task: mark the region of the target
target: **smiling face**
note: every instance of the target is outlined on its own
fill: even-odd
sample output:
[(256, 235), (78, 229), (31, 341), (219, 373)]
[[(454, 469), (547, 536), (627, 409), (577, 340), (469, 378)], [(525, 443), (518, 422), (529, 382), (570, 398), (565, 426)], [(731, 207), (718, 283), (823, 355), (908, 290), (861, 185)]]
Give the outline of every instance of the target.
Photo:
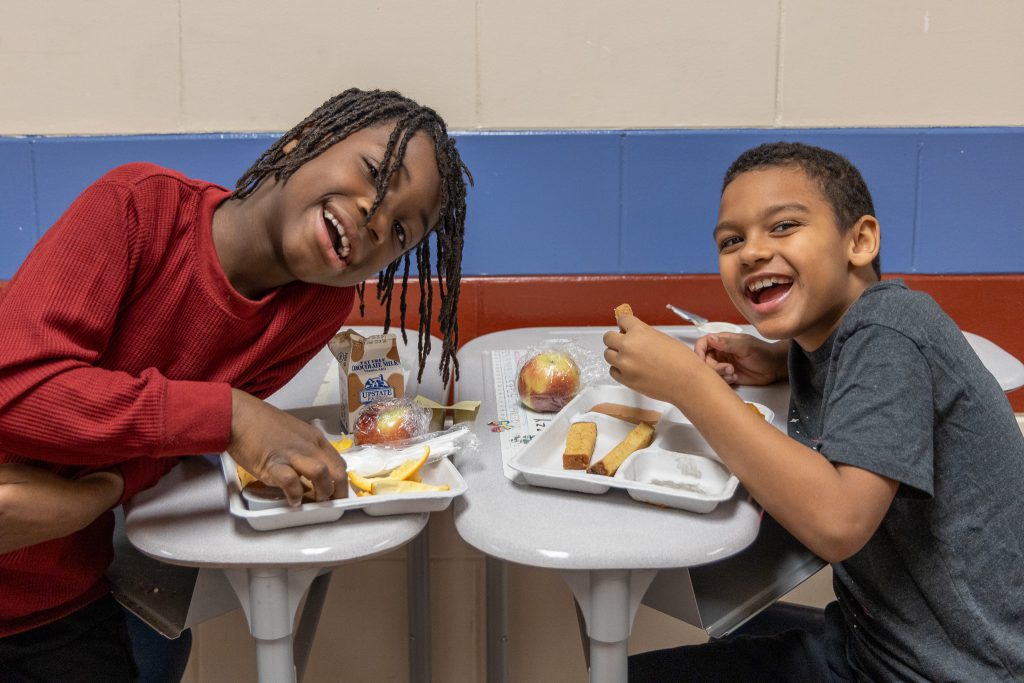
[(419, 132), (409, 140), (402, 167), (394, 172), (384, 199), (370, 217), (376, 194), (376, 180), (394, 124), (388, 123), (355, 131), (303, 165), (284, 182), (269, 178), (248, 198), (234, 201), (243, 215), (237, 222), (258, 225), (257, 236), (265, 235), (267, 240), (257, 240), (247, 231), (248, 246), (239, 245), (230, 253), (221, 254), (226, 274), (239, 291), (250, 297), (295, 280), (333, 286), (355, 285), (374, 276), (388, 264), (419, 243), (439, 219), (441, 187), (433, 142), (427, 134)]
[(357, 131), (306, 163), (280, 187), (280, 217), (282, 252), (288, 269), (297, 279), (307, 282), (334, 285), (356, 284), (371, 277), (420, 241), (437, 221), (440, 201), (440, 179), (431, 138), (419, 132), (409, 142), (401, 168), (393, 176), (385, 198), (367, 222), (376, 194), (376, 180), (393, 125), (386, 124)]
[(740, 174), (723, 190), (714, 238), (719, 251), (719, 267), (724, 286), (737, 309), (768, 339), (795, 339), (805, 350), (817, 349), (837, 326), (846, 310), (875, 279), (869, 263), (878, 249), (878, 223), (872, 216), (864, 216), (848, 231), (840, 231), (832, 208), (815, 183), (799, 167), (765, 167)]

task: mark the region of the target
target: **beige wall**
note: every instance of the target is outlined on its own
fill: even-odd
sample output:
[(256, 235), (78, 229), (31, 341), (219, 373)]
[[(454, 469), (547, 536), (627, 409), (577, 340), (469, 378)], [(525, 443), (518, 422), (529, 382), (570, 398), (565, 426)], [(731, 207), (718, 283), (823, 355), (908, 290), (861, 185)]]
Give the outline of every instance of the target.
[(812, 0), (599, 0), (556, 2), (545, 0), (454, 0), (377, 2), (210, 0), (96, 0), (87, 3), (53, 0), (3, 0), (0, 13), (0, 134), (107, 134), (285, 130), (330, 95), (348, 86), (396, 88), (440, 110), (453, 129), (561, 128), (1020, 125), (1024, 120), (1024, 90), (1016, 86), (1024, 70), (1024, 42), (1019, 39), (1024, 7), (1018, 0), (864, 0), (853, 4)]

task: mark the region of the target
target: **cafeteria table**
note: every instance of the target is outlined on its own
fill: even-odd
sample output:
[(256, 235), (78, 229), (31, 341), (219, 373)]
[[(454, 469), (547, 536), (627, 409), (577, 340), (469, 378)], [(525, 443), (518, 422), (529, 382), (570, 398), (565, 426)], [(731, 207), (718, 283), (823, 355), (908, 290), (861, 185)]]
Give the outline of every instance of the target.
[[(487, 555), (487, 667), (489, 683), (507, 680), (505, 562), (558, 570), (576, 598), (589, 641), (590, 680), (598, 683), (626, 681), (628, 639), (636, 611), (641, 602), (700, 627), (716, 638), (730, 632), (826, 565), (760, 510), (740, 487), (736, 495), (706, 515), (670, 510), (635, 502), (620, 490), (597, 495), (512, 483), (522, 475), (506, 465), (500, 437), (499, 396), (509, 388), (496, 386), (494, 367), (507, 362), (507, 351), (533, 348), (548, 340), (567, 340), (590, 352), (604, 364), (602, 336), (610, 327), (515, 328), (478, 337), (459, 350), (461, 377), (455, 388), (455, 400), (483, 399), (474, 430), (481, 442), (480, 456), (467, 463), (456, 461), (469, 487), (466, 494), (454, 502), (456, 530), (464, 540)], [(1024, 365), (998, 347), (975, 335), (966, 335), (1006, 391), (1024, 384)], [(788, 407), (788, 384), (780, 383), (765, 387), (739, 387), (740, 397), (766, 405), (776, 413), (772, 425), (784, 431)], [(691, 345), (700, 335), (690, 325), (659, 328)]]
[[(190, 626), (242, 605), (255, 643), (259, 681), (276, 683), (301, 680), (333, 566), (385, 554), (411, 541), (408, 557), (410, 648), (410, 681), (429, 681), (429, 571), (427, 535), (421, 533), (429, 518), (428, 512), (375, 517), (351, 509), (336, 523), (267, 531), (252, 530), (245, 521), (233, 518), (227, 510), (226, 489), (219, 463), (214, 456), (187, 457), (154, 487), (137, 495), (126, 508), (124, 525), (127, 541), (144, 556), (133, 558), (130, 553), (116, 559), (110, 574), (116, 598), (164, 634), (171, 637)], [(267, 400), (303, 420), (320, 420), (340, 427), (338, 363), (325, 347), (286, 385)], [(423, 383), (418, 384), (412, 371), (406, 395), (422, 395), (444, 404), (447, 394), (436, 371), (441, 345), (433, 336)], [(403, 363), (416, 365), (416, 338), (414, 333), (402, 351)], [(308, 597), (297, 629), (292, 629), (296, 611), (308, 589)], [(365, 336), (381, 330), (356, 327)], [(166, 583), (153, 579), (153, 564)]]

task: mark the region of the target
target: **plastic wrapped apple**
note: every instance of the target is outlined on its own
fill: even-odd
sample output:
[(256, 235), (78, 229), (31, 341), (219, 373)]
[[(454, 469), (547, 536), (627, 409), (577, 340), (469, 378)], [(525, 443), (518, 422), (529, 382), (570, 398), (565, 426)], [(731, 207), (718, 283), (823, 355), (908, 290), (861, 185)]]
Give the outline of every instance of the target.
[(556, 412), (566, 405), (579, 392), (581, 385), (581, 375), (579, 366), (569, 354), (555, 350), (547, 350), (536, 354), (523, 363), (519, 373), (517, 386), (519, 395), (525, 407), (538, 412)]
[(423, 435), (429, 427), (431, 414), (429, 410), (408, 399), (385, 399), (362, 406), (356, 414), (353, 431), (356, 443), (360, 445), (391, 443)]

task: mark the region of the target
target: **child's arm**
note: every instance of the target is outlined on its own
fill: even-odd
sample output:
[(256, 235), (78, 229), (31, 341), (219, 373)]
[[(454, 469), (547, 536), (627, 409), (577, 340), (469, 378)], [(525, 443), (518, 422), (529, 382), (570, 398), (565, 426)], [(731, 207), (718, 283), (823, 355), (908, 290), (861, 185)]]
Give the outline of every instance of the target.
[(788, 344), (784, 342), (770, 343), (748, 334), (738, 334), (725, 332), (705, 336), (698, 339), (693, 351), (722, 377), (728, 384), (753, 385), (766, 385), (787, 379), (788, 374), (787, 360), (788, 356)]
[(177, 381), (151, 369), (132, 374), (104, 369), (99, 363), (117, 326), (122, 303), (139, 265), (139, 220), (130, 189), (106, 179), (89, 187), (37, 244), (20, 269), (0, 303), (0, 423), (4, 450), (34, 459), (63, 464), (111, 463), (141, 456), (164, 457), (222, 450), (226, 444), (230, 425), (230, 387), (225, 383)]
[(348, 492), (345, 462), (318, 429), (259, 399), (237, 389), (232, 389), (232, 405), (231, 438), (227, 450), (234, 460), (247, 471), (268, 485), (280, 487), (285, 493), (291, 506), (301, 502), (304, 490), (299, 476), (307, 477), (312, 483), (316, 500), (345, 497)]
[(24, 464), (6, 463), (0, 465), (0, 555), (22, 548), (69, 535), (89, 525), (100, 515), (113, 507), (121, 496), (123, 485), (122, 475), (114, 471), (104, 471), (88, 474), (74, 480), (65, 478), (43, 469)]
[(894, 498), (898, 482), (856, 467), (831, 464), (824, 456), (794, 440), (757, 417), (711, 367), (699, 359), (685, 344), (652, 328), (632, 316), (618, 319), (622, 332), (605, 333), (606, 359), (611, 365), (611, 377), (645, 395), (674, 404), (681, 409), (757, 501), (808, 548), (829, 562), (841, 561), (858, 551), (875, 532)]

